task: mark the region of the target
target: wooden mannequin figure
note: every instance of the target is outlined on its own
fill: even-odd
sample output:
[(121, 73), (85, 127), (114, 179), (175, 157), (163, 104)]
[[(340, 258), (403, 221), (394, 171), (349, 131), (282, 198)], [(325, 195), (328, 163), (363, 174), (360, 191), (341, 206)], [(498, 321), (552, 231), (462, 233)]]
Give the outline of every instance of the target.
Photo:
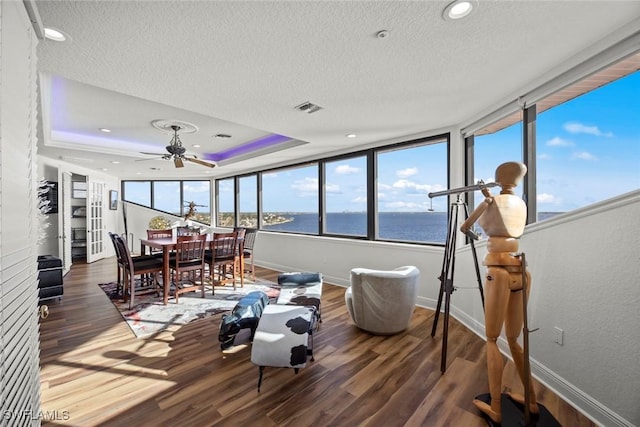
[[(504, 324), (511, 355), (522, 383), (526, 385), (525, 370), (523, 349), (517, 341), (523, 325), (522, 267), (520, 258), (516, 256), (518, 249), (518, 238), (522, 235), (526, 223), (527, 209), (523, 200), (514, 194), (513, 190), (527, 172), (526, 165), (516, 162), (507, 162), (496, 168), (495, 181), (501, 188), (500, 195), (492, 196), (487, 189), (482, 190), (486, 198), (471, 214), (461, 227), (461, 232), (468, 233), (477, 220), (488, 237), (487, 250), (483, 263), (488, 269), (485, 282), (485, 326), (487, 338), (486, 347), (489, 389), (491, 400), (490, 404), (478, 399), (473, 402), (475, 406), (497, 423), (502, 421), (501, 397), (503, 361), (497, 342)], [(531, 413), (538, 414), (538, 408), (531, 379), (529, 377), (530, 393), (529, 407)], [(524, 400), (522, 395), (508, 394), (514, 400), (523, 404)], [(531, 276), (527, 271), (527, 299), (531, 283)]]

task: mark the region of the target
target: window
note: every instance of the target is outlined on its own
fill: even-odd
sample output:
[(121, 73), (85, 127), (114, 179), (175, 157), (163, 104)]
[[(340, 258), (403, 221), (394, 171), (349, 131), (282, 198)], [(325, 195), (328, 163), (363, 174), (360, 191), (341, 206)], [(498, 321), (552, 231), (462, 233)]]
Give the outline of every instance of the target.
[(328, 162), (324, 163), (325, 177), (325, 233), (342, 235), (367, 236), (367, 156), (360, 156)]
[(153, 201), (152, 208), (169, 213), (176, 216), (181, 216), (182, 212), (181, 208), (180, 181), (155, 181), (152, 183), (153, 191)]
[(195, 213), (191, 220), (206, 224), (211, 224), (211, 217), (210, 200), (211, 196), (210, 185), (210, 181), (183, 181), (183, 194), (182, 215), (186, 214), (189, 208), (189, 203), (193, 202), (194, 204)]
[(123, 192), (123, 200), (141, 205), (147, 207), (151, 207), (151, 181), (123, 181), (122, 184)]
[(318, 234), (319, 230), (318, 224), (319, 220), (318, 201), (319, 194), (318, 171), (318, 164), (289, 168), (262, 174), (262, 229), (269, 230), (285, 231), (314, 234)]
[(251, 175), (249, 176), (244, 176), (239, 178), (239, 195), (240, 217), (239, 225), (243, 227), (256, 228), (258, 225), (257, 184), (257, 175)]
[(377, 200), (377, 239), (416, 242), (425, 242), (444, 243), (446, 239), (448, 206), (446, 198), (429, 199), (427, 195), (431, 192), (446, 189), (448, 184), (448, 139), (439, 138), (407, 146), (401, 146), (376, 152), (377, 180), (376, 184)]
[(196, 205), (196, 215), (191, 220), (210, 225), (210, 181), (122, 181), (122, 200), (164, 212), (179, 217), (183, 217), (189, 204), (192, 200)]
[(235, 226), (234, 211), (235, 213), (235, 191), (234, 178), (229, 178), (216, 181), (217, 191), (217, 218), (216, 225), (219, 227), (226, 227), (231, 228)]
[[(631, 94), (640, 94), (640, 70), (556, 106), (538, 114), (536, 123), (537, 139), (537, 218), (541, 220), (640, 188), (640, 120), (640, 98)], [(580, 90), (569, 87), (565, 91)], [(573, 86), (585, 85), (582, 81)]]

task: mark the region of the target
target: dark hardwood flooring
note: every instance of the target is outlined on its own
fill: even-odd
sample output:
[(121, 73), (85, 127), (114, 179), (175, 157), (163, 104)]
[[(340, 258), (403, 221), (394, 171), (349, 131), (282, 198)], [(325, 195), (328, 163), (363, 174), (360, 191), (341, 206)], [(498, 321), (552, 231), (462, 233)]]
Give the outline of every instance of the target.
[[(137, 339), (97, 283), (115, 280), (115, 259), (106, 259), (90, 264), (75, 265), (65, 279), (64, 299), (60, 302), (49, 302), (50, 316), (41, 321), (41, 404), (45, 426), (354, 426), (483, 426), (487, 425), (472, 403), (474, 396), (487, 391), (484, 341), (452, 318), (449, 327), (448, 368), (444, 375), (440, 374), (441, 328), (434, 339), (430, 335), (434, 311), (417, 307), (408, 331), (388, 337), (370, 335), (356, 328), (350, 320), (344, 301), (344, 288), (324, 283), (322, 302), (323, 323), (315, 334), (315, 359), (296, 375), (291, 369), (266, 368), (261, 393), (257, 392), (258, 368), (250, 362), (250, 346), (240, 346), (236, 353), (222, 354), (217, 338), (220, 316), (197, 320), (172, 332), (163, 332), (145, 339)], [(591, 422), (536, 381), (537, 397), (563, 426), (595, 426)], [(513, 365), (508, 362), (504, 374), (505, 389), (521, 390)], [(274, 282), (279, 272), (257, 268), (257, 276)]]

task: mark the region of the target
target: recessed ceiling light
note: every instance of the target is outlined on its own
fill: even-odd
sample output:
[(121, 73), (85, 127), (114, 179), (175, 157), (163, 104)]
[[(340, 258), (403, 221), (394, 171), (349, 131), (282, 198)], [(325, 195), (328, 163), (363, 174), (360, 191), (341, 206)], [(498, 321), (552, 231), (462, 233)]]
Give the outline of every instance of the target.
[(193, 144), (192, 147), (196, 148), (200, 148), (201, 146), (198, 144)]
[(117, 161), (111, 161), (112, 164), (118, 164), (121, 162)]
[(136, 172), (136, 175), (140, 175), (143, 173), (141, 172)]
[(351, 134), (347, 134), (346, 137), (349, 138), (356, 138), (357, 136), (356, 134), (350, 133)]
[(103, 168), (100, 170), (104, 171), (108, 171), (108, 169), (107, 168)]
[(110, 133), (111, 131), (110, 129), (104, 128), (99, 128), (99, 131), (106, 133)]
[(455, 20), (463, 18), (469, 15), (478, 4), (477, 0), (457, 0), (447, 5), (443, 12), (443, 18), (446, 20)]
[(55, 41), (61, 42), (66, 40), (67, 38), (65, 34), (58, 30), (53, 28), (46, 28), (44, 29), (45, 37), (48, 39)]

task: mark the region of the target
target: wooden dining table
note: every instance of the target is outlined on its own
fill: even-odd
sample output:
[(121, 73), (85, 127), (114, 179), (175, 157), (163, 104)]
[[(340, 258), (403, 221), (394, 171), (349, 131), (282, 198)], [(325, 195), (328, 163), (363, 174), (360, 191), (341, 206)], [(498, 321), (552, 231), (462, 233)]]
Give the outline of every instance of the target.
[[(171, 252), (176, 249), (177, 240), (177, 236), (169, 238), (145, 239), (140, 239), (141, 247), (141, 253), (143, 256), (147, 252), (146, 248), (162, 249), (163, 257), (163, 304), (167, 305), (170, 294), (170, 258)], [(242, 255), (243, 243), (240, 239), (238, 243), (239, 248), (240, 260), (241, 265), (240, 270), (242, 275), (244, 274), (243, 259)], [(208, 233), (206, 241), (208, 246), (211, 246), (216, 233)]]

